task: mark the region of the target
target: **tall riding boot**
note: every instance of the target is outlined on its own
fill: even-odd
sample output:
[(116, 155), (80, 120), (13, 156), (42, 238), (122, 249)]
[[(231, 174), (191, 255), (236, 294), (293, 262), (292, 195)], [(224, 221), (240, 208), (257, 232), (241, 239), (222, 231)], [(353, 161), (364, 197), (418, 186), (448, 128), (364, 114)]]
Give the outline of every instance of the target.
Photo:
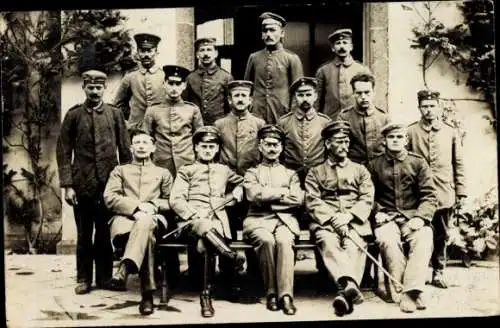
[(245, 260), (244, 256), (240, 255), (239, 253), (235, 252), (227, 245), (225, 240), (223, 236), (222, 237), (216, 229), (212, 229), (204, 234), (203, 238), (207, 243), (207, 244), (212, 246), (212, 247), (216, 253), (225, 257), (231, 260), (234, 265), (235, 269), (239, 272), (243, 270), (243, 265), (244, 267)]
[(203, 262), (204, 262), (203, 273), (203, 289), (200, 297), (201, 313), (202, 317), (213, 317), (215, 311), (212, 305), (211, 293), (210, 289), (211, 278), (210, 257), (214, 257), (206, 252), (205, 251)]

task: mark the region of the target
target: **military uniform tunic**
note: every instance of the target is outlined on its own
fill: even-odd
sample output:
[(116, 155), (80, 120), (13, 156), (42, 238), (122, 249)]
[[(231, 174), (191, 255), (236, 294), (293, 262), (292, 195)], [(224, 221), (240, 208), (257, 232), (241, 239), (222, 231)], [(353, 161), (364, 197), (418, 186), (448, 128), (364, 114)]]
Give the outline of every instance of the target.
[(221, 134), (222, 143), (221, 147), (220, 162), (227, 165), (239, 174), (243, 176), (248, 168), (255, 166), (259, 163), (259, 156), (257, 134), (258, 130), (265, 125), (265, 122), (261, 119), (248, 112), (245, 115), (239, 116), (231, 112), (227, 116), (216, 121), (214, 125), (220, 130)]
[(200, 108), (204, 124), (211, 125), (218, 119), (224, 117), (225, 114), (229, 112), (229, 108), (226, 95), (227, 89), (227, 84), (234, 79), (231, 74), (217, 65), (207, 69), (200, 68), (190, 73), (186, 80), (187, 85), (186, 87), (184, 100), (192, 102)]
[(270, 124), (275, 124), (281, 116), (288, 112), (290, 105), (289, 87), (295, 80), (303, 75), (303, 69), (301, 61), (298, 55), (286, 49), (280, 44), (276, 50), (272, 51), (264, 49), (253, 53), (249, 56), (244, 76), (244, 80), (252, 81), (254, 85), (252, 112), (254, 115), (263, 119)]
[(367, 164), (368, 161), (384, 152), (383, 139), (381, 133), (382, 128), (389, 122), (389, 117), (384, 110), (374, 106), (366, 110), (358, 110), (355, 105), (341, 111), (338, 118), (349, 122), (351, 127), (349, 152), (348, 157), (353, 161), (362, 164)]
[(351, 58), (343, 63), (336, 57), (335, 58), (319, 67), (315, 75), (318, 80), (318, 95), (319, 111), (325, 114), (333, 120), (335, 120), (342, 109), (355, 105), (355, 101), (353, 95), (353, 91), (350, 82), (353, 76), (359, 73), (371, 73), (370, 69), (359, 62)]
[(293, 249), (294, 239), (300, 232), (299, 225), (296, 217), (290, 210), (296, 209), (303, 204), (304, 192), (300, 187), (300, 183), (297, 174), (293, 171), (278, 163), (271, 164), (263, 163), (248, 170), (244, 178), (244, 185), (249, 203), (250, 203), (248, 216), (243, 223), (243, 233), (253, 246), (258, 256), (265, 284), (267, 295), (277, 294), (279, 299), (287, 294), (293, 297), (294, 261), (294, 253)]
[(356, 241), (366, 249), (367, 243), (362, 237), (370, 236), (372, 232), (368, 219), (372, 210), (374, 199), (374, 187), (369, 172), (363, 165), (353, 162), (348, 159), (344, 162), (336, 162), (328, 159), (321, 164), (312, 168), (307, 175), (305, 183), (306, 198), (305, 203), (306, 209), (312, 219), (310, 230), (315, 235), (315, 239), (326, 267), (332, 277), (337, 280), (343, 277), (350, 277), (359, 284), (363, 274), (366, 258), (365, 254), (349, 239), (341, 237), (334, 229), (331, 223), (337, 213), (350, 213), (353, 217), (349, 225), (357, 232), (351, 234), (352, 238), (356, 238)]
[(300, 170), (299, 174), (302, 183), (306, 175), (308, 169), (325, 161), (325, 151), (324, 142), (321, 136), (321, 130), (331, 121), (325, 114), (318, 113), (312, 108), (306, 113), (297, 108), (295, 112), (291, 112), (283, 116), (279, 121), (277, 125), (286, 133), (286, 138), (284, 148), (284, 162), (287, 167), (294, 170)]
[(165, 97), (163, 86), (165, 75), (160, 66), (156, 65), (148, 69), (139, 64), (139, 68), (125, 74), (120, 83), (113, 102), (117, 107), (121, 108), (127, 121), (127, 128), (130, 129), (141, 127), (146, 110), (154, 104), (164, 101)]
[(153, 156), (153, 162), (157, 165), (168, 169), (175, 178), (178, 169), (186, 164), (190, 164), (194, 162), (194, 153), (192, 141), (192, 135), (199, 127), (204, 126), (199, 108), (195, 105), (181, 100), (175, 101), (167, 100), (163, 103), (152, 106), (146, 112), (144, 119), (144, 124), (145, 128), (156, 140), (156, 150)]

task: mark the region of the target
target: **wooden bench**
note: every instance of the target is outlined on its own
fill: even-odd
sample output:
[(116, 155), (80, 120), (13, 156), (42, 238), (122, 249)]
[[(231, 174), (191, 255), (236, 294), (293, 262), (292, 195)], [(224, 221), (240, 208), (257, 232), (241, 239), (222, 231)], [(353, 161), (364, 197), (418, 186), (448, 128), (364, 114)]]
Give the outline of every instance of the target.
[[(167, 263), (166, 256), (160, 252), (167, 248), (175, 248), (180, 249), (188, 247), (188, 244), (175, 242), (163, 242), (156, 245), (157, 249), (160, 253), (161, 281), (160, 285), (161, 289), (160, 304), (164, 304), (168, 303), (168, 293), (169, 291), (167, 275)], [(294, 250), (313, 250), (317, 247), (311, 240), (309, 230), (302, 230), (300, 235), (294, 246)], [(234, 250), (240, 250), (253, 249), (252, 245), (248, 244), (243, 240), (242, 231), (238, 231), (236, 240), (230, 243), (229, 246)], [(374, 273), (375, 281), (377, 281), (378, 274), (376, 265), (374, 265)], [(369, 265), (371, 262), (368, 257), (365, 265)], [(374, 244), (369, 242), (369, 246)]]

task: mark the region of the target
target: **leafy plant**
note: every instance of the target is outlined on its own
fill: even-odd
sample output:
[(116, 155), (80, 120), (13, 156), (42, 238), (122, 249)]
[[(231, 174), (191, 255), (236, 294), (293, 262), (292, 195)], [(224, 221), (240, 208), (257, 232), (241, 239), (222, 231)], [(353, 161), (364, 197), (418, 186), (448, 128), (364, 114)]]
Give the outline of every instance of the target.
[(494, 251), (498, 252), (499, 248), (499, 227), (498, 204), (498, 199), (496, 189), (492, 189), (486, 195), (484, 199), (477, 201), (474, 206), (474, 210), (464, 213), (455, 213), (454, 217), (448, 230), (448, 244), (458, 248), (464, 256), (464, 264), (468, 266), (471, 259), (484, 259), (488, 252)]
[[(433, 8), (433, 2), (426, 2), (422, 3), (427, 13), (421, 14), (414, 5), (413, 9), (407, 6), (406, 7), (416, 11), (423, 21), (422, 25), (416, 26), (412, 29), (414, 36), (411, 48), (423, 50), (422, 67), (422, 77), (427, 87), (426, 72), (439, 57), (443, 56), (456, 71), (467, 74), (466, 85), (474, 90), (482, 93), (485, 101), (489, 104), (494, 119), (496, 119), (495, 95), (496, 91), (495, 72), (494, 10), (492, 0), (467, 0), (458, 5), (465, 21), (451, 28), (447, 27), (434, 16), (434, 11), (441, 3), (437, 2)], [(478, 99), (465, 99), (455, 99), (481, 101)]]

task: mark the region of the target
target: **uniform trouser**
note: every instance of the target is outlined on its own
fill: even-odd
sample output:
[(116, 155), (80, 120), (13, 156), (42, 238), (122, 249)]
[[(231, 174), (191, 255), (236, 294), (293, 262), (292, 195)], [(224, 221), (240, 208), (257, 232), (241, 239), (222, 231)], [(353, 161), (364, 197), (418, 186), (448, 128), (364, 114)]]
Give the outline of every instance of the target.
[[(111, 215), (105, 206), (102, 195), (94, 197), (77, 196), (78, 204), (73, 207), (77, 231), (77, 248), (76, 252), (77, 272), (77, 282), (84, 282), (90, 285), (93, 280), (93, 263), (95, 259), (95, 281), (98, 286), (102, 285), (111, 278), (113, 266), (113, 252), (111, 244), (108, 222)], [(95, 225), (95, 229), (94, 242), (92, 239)]]
[(126, 263), (131, 273), (135, 273), (139, 272), (141, 283), (141, 291), (151, 291), (156, 290), (154, 265), (156, 238), (156, 231), (161, 222), (156, 215), (149, 216), (134, 220), (121, 216), (116, 216), (113, 220), (112, 225), (124, 225), (131, 226), (128, 234), (128, 238), (123, 256), (121, 262)]
[(447, 228), (449, 220), (451, 216), (452, 210), (451, 208), (444, 208), (436, 211), (433, 218), (432, 224), (434, 232), (434, 248), (432, 256), (431, 261), (432, 266), (435, 271), (442, 271), (446, 264), (446, 250)]
[(287, 294), (293, 297), (294, 270), (295, 260), (295, 254), (293, 248), (295, 236), (286, 225), (278, 225), (273, 233), (263, 228), (256, 229), (246, 234), (249, 241), (253, 246), (259, 260), (267, 295), (276, 294), (280, 298)]
[[(347, 237), (342, 237), (336, 233), (325, 229), (319, 228), (314, 232), (315, 240), (326, 268), (333, 279), (338, 282), (340, 278), (349, 278), (355, 281), (359, 285), (363, 275), (366, 259), (365, 253)], [(368, 245), (365, 240), (355, 233), (351, 233), (352, 238), (356, 238), (356, 242), (366, 250)]]
[[(379, 246), (382, 256), (389, 272), (395, 278), (403, 283), (403, 292), (415, 290), (422, 291), (425, 285), (429, 262), (432, 253), (433, 245), (433, 240), (432, 229), (428, 226), (424, 226), (418, 230), (410, 232), (407, 236), (402, 238), (401, 230), (405, 230), (407, 227), (401, 227), (393, 221), (382, 225), (374, 230), (376, 241)], [(409, 247), (408, 259), (404, 256), (403, 242), (407, 242)]]

